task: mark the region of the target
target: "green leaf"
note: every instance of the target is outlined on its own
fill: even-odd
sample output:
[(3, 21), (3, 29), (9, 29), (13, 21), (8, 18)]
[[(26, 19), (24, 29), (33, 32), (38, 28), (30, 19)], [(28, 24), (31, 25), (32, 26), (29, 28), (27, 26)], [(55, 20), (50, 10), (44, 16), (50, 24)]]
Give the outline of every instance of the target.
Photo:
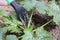
[(33, 31), (29, 29), (25, 29), (24, 31), (25, 35), (24, 33), (22, 40), (52, 40), (51, 34), (45, 30), (44, 29), (43, 27), (38, 27), (40, 28), (37, 28), (35, 32), (36, 32), (35, 35)]
[(48, 6), (49, 10), (48, 8), (49, 12), (47, 14), (50, 16), (55, 16), (55, 15), (60, 13), (60, 9), (58, 5), (57, 5), (55, 1), (52, 1), (48, 3)]
[(5, 26), (4, 28), (0, 28), (0, 34), (5, 34), (7, 32), (7, 28)]
[(27, 29), (26, 30), (25, 28), (24, 33), (22, 40), (33, 40), (34, 39), (33, 36), (33, 32), (31, 30)]
[(18, 40), (18, 38), (14, 35), (7, 35), (6, 40)]
[(60, 14), (57, 14), (57, 15), (53, 17), (53, 21), (58, 25), (60, 25)]
[(13, 14), (10, 14), (11, 19), (17, 19), (15, 12), (11, 13)]
[(25, 0), (21, 2), (21, 3), (26, 10), (29, 11), (35, 7), (36, 1), (37, 0)]
[(50, 3), (48, 4), (51, 9), (54, 10), (59, 11), (60, 9), (58, 5), (57, 5), (55, 1), (50, 1), (52, 2), (48, 2)]
[(6, 32), (7, 32), (7, 28), (3, 27), (5, 28), (0, 28), (0, 40), (3, 40)]
[(8, 27), (8, 31), (12, 32), (10, 33), (16, 32), (14, 33), (19, 33), (20, 31), (20, 29), (16, 26), (8, 26), (7, 29)]
[(49, 16), (53, 16), (53, 21), (58, 25), (60, 25), (60, 18), (59, 20), (60, 16), (60, 9), (58, 5), (57, 5), (55, 1), (51, 1), (51, 3), (50, 1), (48, 5), (49, 9), (49, 12), (47, 13)]
[(51, 34), (45, 30), (44, 29), (43, 27), (39, 27), (38, 29), (37, 27), (36, 34), (36, 40), (52, 40)]
[(11, 16), (6, 17), (5, 15), (3, 18), (4, 23), (8, 29), (8, 31), (17, 33), (18, 32), (19, 34), (20, 30), (18, 27), (18, 26), (23, 25), (20, 21), (18, 21), (15, 14), (13, 13), (11, 14), (9, 15)]
[(13, 23), (9, 20), (12, 20), (8, 18), (10, 17), (3, 17), (4, 24), (8, 25), (6, 24), (11, 24)]
[(39, 13), (44, 14), (46, 14), (47, 7), (46, 6), (43, 2), (39, 2), (37, 1), (36, 5), (36, 9), (37, 9)]

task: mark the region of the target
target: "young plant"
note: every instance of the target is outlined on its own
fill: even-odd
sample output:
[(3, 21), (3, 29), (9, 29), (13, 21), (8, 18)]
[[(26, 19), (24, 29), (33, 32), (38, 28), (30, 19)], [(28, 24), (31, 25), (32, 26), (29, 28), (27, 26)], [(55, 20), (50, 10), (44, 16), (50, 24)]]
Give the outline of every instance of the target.
[[(31, 15), (27, 28), (23, 28), (23, 26), (21, 26), (21, 28), (18, 28), (19, 25), (22, 25), (21, 22), (17, 20), (15, 14), (11, 14), (10, 16), (7, 17), (6, 16), (3, 16), (4, 19), (3, 20), (5, 25), (3, 28), (1, 28), (2, 31), (0, 31), (1, 35), (0, 35), (1, 37), (0, 38), (1, 40), (3, 40), (3, 37), (5, 40), (18, 40), (19, 38), (20, 40), (52, 40), (52, 38), (49, 32), (47, 32), (46, 30), (44, 30), (44, 26), (50, 23), (51, 21), (47, 22), (46, 24), (43, 25), (44, 25), (34, 30), (33, 30), (33, 26), (30, 24), (31, 23), (31, 19), (33, 14)], [(23, 36), (20, 36), (18, 37), (16, 35), (6, 35), (6, 36), (2, 36), (5, 35), (5, 34), (7, 31), (10, 31), (11, 33), (14, 33), (15, 32), (20, 34), (20, 31), (21, 31), (20, 29), (22, 28), (23, 29), (23, 33), (24, 33)], [(5, 31), (5, 30), (7, 30)], [(18, 26), (17, 25), (18, 25)], [(4, 28), (5, 27), (5, 28)], [(4, 28), (4, 29), (3, 28)], [(4, 31), (4, 32), (3, 31)], [(21, 38), (21, 39), (20, 38)]]

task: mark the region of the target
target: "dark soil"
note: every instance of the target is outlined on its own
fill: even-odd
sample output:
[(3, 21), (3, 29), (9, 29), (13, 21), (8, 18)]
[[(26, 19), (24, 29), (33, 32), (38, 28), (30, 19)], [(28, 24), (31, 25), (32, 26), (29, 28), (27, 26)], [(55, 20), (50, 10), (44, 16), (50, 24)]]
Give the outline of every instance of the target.
[[(47, 25), (44, 27), (45, 29), (46, 30), (52, 34), (52, 36), (53, 40), (60, 40), (60, 27), (58, 26), (52, 21), (52, 22)], [(37, 14), (35, 14), (35, 16), (34, 14), (32, 19), (34, 23), (35, 24), (34, 29), (44, 24), (53, 18), (47, 15)]]

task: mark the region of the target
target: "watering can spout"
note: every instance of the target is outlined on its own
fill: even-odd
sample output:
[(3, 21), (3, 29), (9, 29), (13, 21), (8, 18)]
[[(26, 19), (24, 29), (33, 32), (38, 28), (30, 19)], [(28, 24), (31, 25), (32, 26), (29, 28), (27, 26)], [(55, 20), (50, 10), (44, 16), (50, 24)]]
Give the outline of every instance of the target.
[(29, 19), (28, 15), (23, 7), (19, 5), (13, 0), (6, 0), (8, 4), (10, 4), (15, 10), (17, 17), (18, 20), (22, 21), (23, 25), (26, 27), (28, 23)]

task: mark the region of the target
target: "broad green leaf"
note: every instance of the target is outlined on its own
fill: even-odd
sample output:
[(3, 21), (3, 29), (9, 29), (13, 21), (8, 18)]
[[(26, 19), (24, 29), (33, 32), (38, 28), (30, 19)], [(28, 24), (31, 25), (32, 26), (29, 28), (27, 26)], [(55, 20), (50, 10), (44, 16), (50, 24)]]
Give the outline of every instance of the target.
[(34, 39), (33, 36), (33, 32), (31, 30), (27, 29), (26, 30), (25, 28), (24, 33), (22, 40), (33, 40)]
[(25, 0), (20, 3), (24, 5), (22, 6), (28, 11), (29, 11), (35, 7), (36, 1), (37, 0)]
[(7, 28), (3, 27), (5, 28), (0, 28), (0, 40), (3, 40), (6, 32), (7, 32)]
[(7, 28), (5, 27), (1, 28), (0, 29), (0, 34), (5, 34), (7, 32)]
[(60, 25), (60, 18), (59, 20), (60, 16), (60, 9), (58, 5), (57, 5), (55, 1), (51, 1), (48, 5), (49, 9), (48, 15), (53, 16), (53, 21), (58, 25)]
[(46, 6), (43, 2), (39, 2), (37, 1), (36, 5), (36, 9), (37, 9), (39, 13), (44, 14), (46, 14), (47, 7)]
[(48, 2), (50, 3), (48, 4), (51, 9), (54, 10), (59, 11), (60, 9), (58, 5), (57, 5), (55, 1), (50, 1), (52, 2)]
[(44, 29), (43, 27), (39, 27), (38, 29), (37, 27), (36, 34), (36, 40), (52, 40), (51, 34), (45, 30)]
[(51, 16), (53, 16), (60, 13), (60, 9), (58, 5), (57, 5), (55, 1), (52, 1), (48, 3), (49, 12), (47, 14)]
[(18, 40), (18, 38), (14, 35), (7, 35), (6, 40)]
[(57, 15), (53, 17), (53, 21), (58, 25), (60, 25), (60, 14), (57, 14)]

